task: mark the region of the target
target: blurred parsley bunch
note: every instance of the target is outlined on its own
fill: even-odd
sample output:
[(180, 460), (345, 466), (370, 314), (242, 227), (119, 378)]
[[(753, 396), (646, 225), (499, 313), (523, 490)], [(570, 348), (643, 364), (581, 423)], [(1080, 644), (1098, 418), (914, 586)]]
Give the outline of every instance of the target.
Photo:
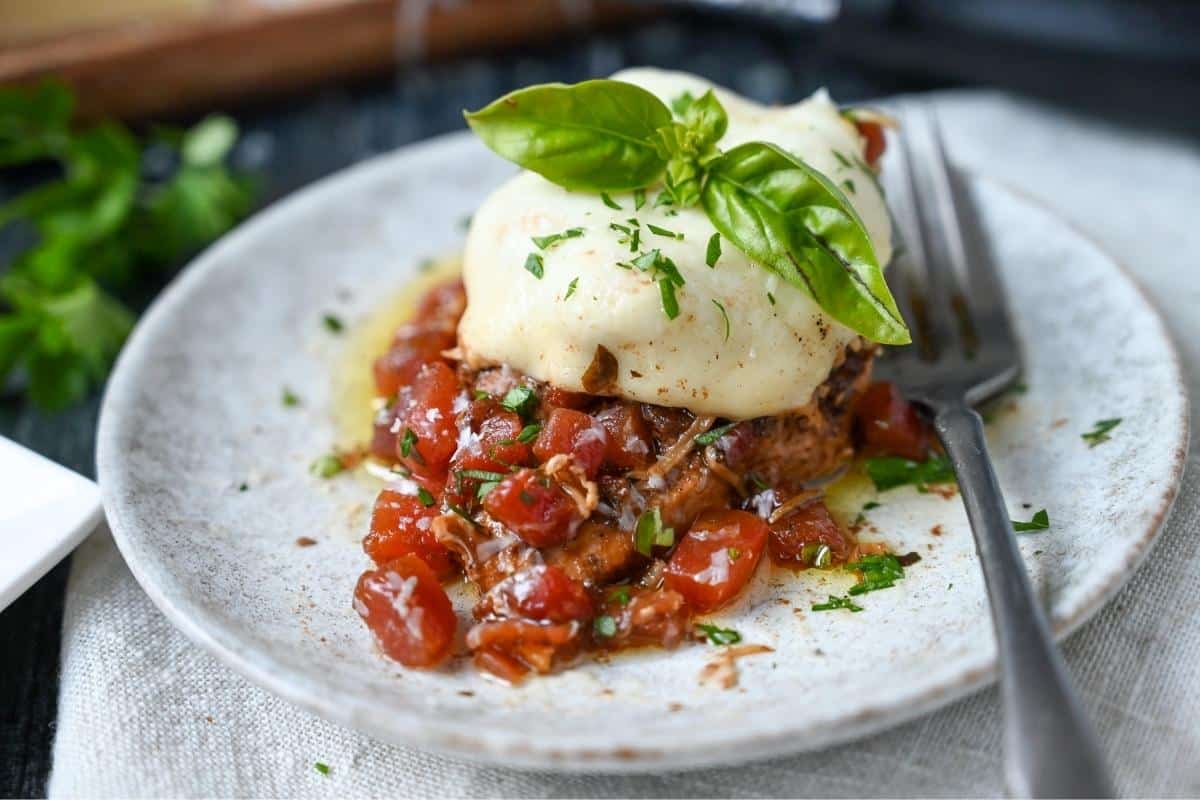
[[(28, 90), (0, 89), (0, 167), (49, 160), (59, 164), (62, 175), (0, 205), (0, 229), (24, 222), (35, 235), (34, 244), (17, 254), (0, 277), (0, 389), (20, 370), (29, 400), (47, 410), (61, 409), (80, 400), (107, 374), (135, 319), (121, 299), (143, 275), (169, 267), (227, 231), (250, 211), (255, 193), (247, 177), (232, 175), (223, 162), (238, 138), (236, 123), (224, 116), (211, 116), (186, 131), (158, 128), (142, 140), (118, 123), (106, 122), (82, 129), (72, 129), (73, 94), (58, 83), (46, 83)], [(176, 166), (159, 178), (147, 166), (149, 152)]]

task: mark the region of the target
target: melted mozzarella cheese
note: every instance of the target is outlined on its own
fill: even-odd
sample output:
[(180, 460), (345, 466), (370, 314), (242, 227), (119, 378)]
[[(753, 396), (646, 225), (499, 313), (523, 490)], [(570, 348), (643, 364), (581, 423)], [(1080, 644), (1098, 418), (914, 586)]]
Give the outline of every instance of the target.
[[(778, 414), (807, 404), (857, 334), (826, 316), (807, 295), (756, 264), (725, 240), (715, 269), (705, 265), (706, 248), (714, 229), (700, 206), (669, 213), (669, 207), (653, 205), (658, 190), (650, 189), (646, 204), (636, 212), (632, 193), (611, 196), (622, 210), (610, 209), (599, 196), (567, 191), (530, 172), (522, 172), (494, 192), (474, 215), (464, 254), (464, 278), (469, 302), (458, 332), (466, 357), (474, 364), (506, 364), (535, 378), (573, 391), (583, 391), (582, 378), (600, 345), (615, 355), (620, 369), (611, 393), (633, 400), (689, 409), (696, 413), (736, 418)], [(692, 75), (634, 68), (613, 77), (642, 86), (668, 103), (686, 90), (696, 97), (712, 87), (730, 117), (728, 131), (718, 145), (726, 150), (746, 141), (767, 141), (793, 153), (840, 184), (866, 226), (881, 264), (891, 258), (890, 223), (874, 177), (858, 166), (864, 142), (823, 91), (790, 107), (764, 107)], [(632, 217), (641, 223), (641, 251), (657, 248), (674, 261), (687, 283), (677, 291), (680, 316), (670, 321), (662, 309), (659, 287), (646, 272), (618, 267), (635, 256), (610, 224), (629, 226)], [(530, 238), (583, 228), (583, 236), (565, 239), (543, 253)], [(542, 254), (545, 276), (539, 280), (523, 268), (530, 252)], [(649, 224), (683, 235), (679, 240), (651, 233)], [(729, 317), (728, 336), (718, 304)]]

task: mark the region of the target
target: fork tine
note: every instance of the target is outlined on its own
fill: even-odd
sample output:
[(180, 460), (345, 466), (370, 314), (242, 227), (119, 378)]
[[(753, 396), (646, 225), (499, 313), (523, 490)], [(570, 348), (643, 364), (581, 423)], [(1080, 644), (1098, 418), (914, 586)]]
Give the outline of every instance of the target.
[(965, 302), (958, 278), (965, 273), (963, 244), (946, 166), (929, 111), (922, 109), (905, 115), (906, 135), (901, 137), (909, 167), (908, 173), (917, 220), (917, 229), (922, 248), (920, 256), (925, 278), (924, 309), (928, 333), (934, 352), (940, 356), (952, 352), (959, 343), (969, 347), (961, 323), (965, 310)]
[(888, 208), (893, 224), (893, 254), (886, 273), (887, 281), (903, 318), (909, 326), (913, 339), (912, 346), (889, 348), (888, 355), (892, 361), (918, 356), (925, 345), (924, 327), (917, 312), (920, 305), (919, 287), (923, 282), (920, 272), (922, 242), (919, 238), (909, 176), (906, 152), (904, 146), (894, 146), (887, 149), (886, 161), (880, 177), (885, 193)]

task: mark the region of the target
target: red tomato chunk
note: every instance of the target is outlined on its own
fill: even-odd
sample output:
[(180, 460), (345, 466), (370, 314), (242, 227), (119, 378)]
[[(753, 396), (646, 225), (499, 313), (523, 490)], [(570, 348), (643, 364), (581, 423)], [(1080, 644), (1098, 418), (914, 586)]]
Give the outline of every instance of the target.
[(467, 300), (463, 280), (454, 279), (433, 287), (424, 295), (414, 316), (415, 320), (421, 322), (449, 322), (452, 326), (456, 326), (465, 309)]
[[(827, 566), (844, 562), (850, 554), (851, 546), (848, 536), (833, 519), (824, 503), (814, 502), (801, 508), (770, 525), (768, 548), (772, 559), (783, 566), (804, 568), (815, 566)], [(828, 547), (828, 555), (822, 555), (821, 545)]]
[(606, 461), (613, 466), (622, 469), (639, 469), (648, 466), (653, 460), (652, 440), (649, 429), (637, 406), (630, 404), (620, 404), (603, 410), (595, 416), (607, 433)]
[(886, 148), (886, 138), (882, 125), (876, 122), (862, 121), (855, 121), (855, 125), (859, 133), (865, 140), (863, 157), (866, 163), (873, 167), (877, 165)]
[(608, 436), (601, 424), (588, 414), (564, 408), (555, 408), (547, 419), (533, 447), (534, 454), (543, 462), (558, 454), (572, 454), (576, 463), (590, 477), (594, 477), (603, 463), (607, 449)]
[(374, 362), (373, 369), (377, 392), (382, 396), (390, 397), (412, 382), (423, 365), (442, 361), (441, 352), (455, 346), (456, 334), (453, 326), (437, 323), (433, 324), (409, 324), (398, 330), (389, 350)]
[(460, 389), (454, 373), (445, 363), (437, 362), (423, 366), (411, 387), (404, 388), (397, 399), (392, 432), (397, 435), (397, 456), (402, 464), (415, 475), (440, 479), (445, 477), (450, 459), (456, 450), (458, 432), (453, 413), (454, 397)]
[(523, 428), (522, 420), (513, 412), (500, 411), (482, 420), (468, 444), (454, 455), (451, 465), (452, 470), (478, 470), (494, 472), (507, 472), (511, 466), (522, 466), (528, 464), (531, 458), (531, 449), (529, 444), (516, 441)]
[(734, 598), (750, 579), (764, 550), (768, 531), (766, 523), (751, 513), (733, 510), (709, 510), (700, 515), (678, 545), (667, 566), (665, 587), (681, 594), (694, 611), (704, 614), (719, 608)]
[(421, 668), (435, 667), (447, 658), (453, 645), (457, 621), (447, 594), (428, 565), (415, 555), (405, 555), (380, 567), (363, 573), (355, 589), (354, 607), (370, 629), (386, 655), (408, 667)]
[(556, 481), (532, 469), (524, 469), (507, 477), (489, 492), (484, 501), (485, 510), (495, 519), (510, 529), (525, 542), (535, 547), (545, 547), (560, 544), (570, 539), (582, 521), (582, 517), (575, 502)]
[(550, 565), (537, 565), (521, 571), (501, 581), (486, 594), (475, 610), (476, 616), (482, 618), (520, 618), (542, 622), (560, 623), (590, 620), (593, 614), (592, 600), (582, 583), (571, 578), (560, 568)]
[(476, 666), (510, 683), (518, 683), (531, 668), (542, 674), (551, 672), (555, 667), (574, 658), (582, 647), (581, 624), (574, 621), (566, 623), (543, 623), (517, 619), (484, 622), (476, 625), (467, 633), (466, 642), (473, 652)]
[(454, 567), (448, 551), (436, 538), (431, 528), (432, 520), (440, 513), (440, 504), (435, 499), (439, 493), (435, 485), (433, 492), (426, 488), (428, 505), (418, 496), (411, 495), (389, 488), (382, 491), (375, 502), (369, 532), (363, 541), (363, 549), (376, 564), (384, 564), (406, 555), (413, 555), (424, 561), (441, 580), (453, 575)]
[(905, 399), (895, 385), (889, 382), (883, 381), (871, 384), (858, 400), (855, 410), (856, 426), (860, 438), (868, 450), (920, 461), (925, 459), (930, 450), (930, 436), (914, 406)]
[(542, 405), (547, 408), (563, 408), (578, 410), (587, 407), (593, 400), (592, 396), (582, 393), (578, 393), (552, 386), (547, 386), (542, 395), (541, 400)]

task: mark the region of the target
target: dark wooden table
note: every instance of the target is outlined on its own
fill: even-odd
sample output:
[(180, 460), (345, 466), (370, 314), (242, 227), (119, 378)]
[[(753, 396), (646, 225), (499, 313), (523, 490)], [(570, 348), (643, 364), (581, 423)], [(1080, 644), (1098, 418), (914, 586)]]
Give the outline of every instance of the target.
[[(952, 76), (939, 68), (935, 76), (907, 67), (868, 66), (843, 39), (713, 18), (689, 16), (641, 24), (633, 29), (591, 36), (536, 50), (488, 54), (437, 64), (411, 67), (362, 85), (318, 88), (302, 96), (235, 110), (245, 133), (234, 160), (262, 175), (266, 203), (333, 171), (398, 146), (463, 127), (459, 109), (479, 107), (512, 87), (547, 81), (573, 81), (604, 75), (628, 65), (651, 64), (696, 72), (762, 101), (791, 102), (825, 85), (841, 103), (894, 93), (939, 88), (971, 81), (970, 69)], [(50, 768), (57, 707), (61, 625), (68, 564), (56, 568), (0, 616), (0, 796), (43, 796)], [(76, 471), (94, 477), (93, 450), (99, 398), (58, 415), (44, 415), (12, 396), (0, 397), (0, 432)], [(1060, 97), (1070, 97), (1070, 87), (1060, 87)]]

